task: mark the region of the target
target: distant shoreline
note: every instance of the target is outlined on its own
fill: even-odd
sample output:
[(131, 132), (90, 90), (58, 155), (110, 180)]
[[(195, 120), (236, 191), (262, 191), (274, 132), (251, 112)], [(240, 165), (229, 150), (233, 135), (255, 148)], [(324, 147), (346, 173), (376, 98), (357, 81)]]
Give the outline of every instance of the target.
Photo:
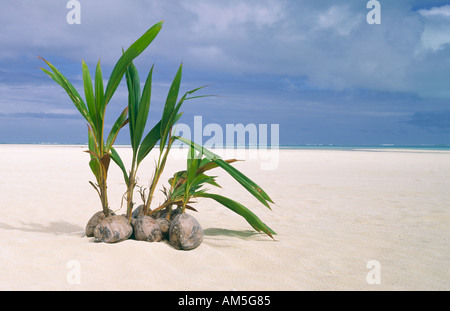
[[(329, 144), (305, 144), (301, 145), (260, 146), (219, 146), (211, 148), (212, 149), (261, 149), (300, 150), (323, 150), (327, 149), (336, 150), (351, 150), (372, 149), (389, 150), (394, 149), (433, 150), (450, 150), (450, 144), (427, 145), (423, 144), (417, 145), (385, 144), (353, 145)], [(22, 145), (45, 146), (87, 146), (87, 143), (54, 143), (50, 142), (34, 143), (4, 143), (0, 142), (0, 145)], [(115, 147), (120, 148), (127, 148), (131, 147), (130, 145), (120, 144), (116, 144)]]

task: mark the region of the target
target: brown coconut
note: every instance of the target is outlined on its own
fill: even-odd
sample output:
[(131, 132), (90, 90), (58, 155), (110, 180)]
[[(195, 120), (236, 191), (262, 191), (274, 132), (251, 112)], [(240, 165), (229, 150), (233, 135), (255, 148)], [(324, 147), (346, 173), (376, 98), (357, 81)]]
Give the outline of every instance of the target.
[(133, 232), (133, 228), (129, 223), (127, 218), (123, 216), (119, 215), (113, 215), (105, 218), (99, 222), (94, 231), (95, 242), (116, 243), (127, 239), (131, 236)]
[(149, 216), (138, 216), (133, 224), (134, 230), (134, 238), (137, 240), (153, 242), (158, 242), (162, 240), (162, 233), (159, 225), (157, 221), (153, 218)]
[[(96, 213), (91, 217), (86, 226), (85, 231), (87, 237), (93, 237), (95, 228), (101, 220), (102, 220), (106, 217), (103, 211), (100, 211)], [(114, 215), (115, 214), (111, 211), (110, 210), (110, 215)]]
[(132, 214), (132, 218), (136, 218), (140, 216), (143, 216), (144, 214), (144, 205), (139, 205), (138, 207), (133, 210)]
[(177, 249), (184, 250), (191, 250), (196, 248), (202, 243), (203, 239), (203, 230), (201, 226), (195, 218), (188, 214), (184, 213), (175, 217), (172, 222), (170, 228), (169, 232), (169, 236), (170, 244)]
[(156, 221), (158, 224), (160, 228), (161, 232), (163, 236), (163, 237), (168, 238), (169, 234), (169, 231), (171, 223), (168, 219), (164, 218), (160, 218), (156, 219)]

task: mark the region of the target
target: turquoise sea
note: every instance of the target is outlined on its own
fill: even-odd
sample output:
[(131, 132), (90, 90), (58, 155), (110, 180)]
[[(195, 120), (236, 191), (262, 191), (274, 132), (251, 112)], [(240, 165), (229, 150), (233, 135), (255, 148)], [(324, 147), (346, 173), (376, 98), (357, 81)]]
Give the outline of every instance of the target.
[(423, 150), (450, 150), (450, 144), (434, 145), (398, 145), (392, 144), (370, 145), (346, 145), (320, 144), (315, 145), (280, 145), (278, 149), (330, 149), (349, 150), (372, 149), (403, 149), (408, 150), (406, 149)]
[[(322, 150), (327, 149), (340, 150), (349, 150), (372, 149), (399, 149), (430, 150), (437, 150), (450, 151), (450, 144), (429, 145), (425, 144), (417, 145), (388, 144), (372, 145), (350, 145), (328, 144), (307, 144), (301, 145), (302, 144), (298, 145), (260, 146), (233, 146), (213, 147), (212, 149), (216, 148), (219, 149), (227, 148), (236, 149), (275, 149), (277, 148), (281, 150), (290, 150), (288, 149), (297, 150), (317, 149)], [(0, 141), (0, 145), (55, 145), (55, 146), (59, 145), (63, 146), (64, 145), (81, 145), (79, 146), (87, 145), (87, 143), (57, 143), (51, 142), (29, 143), (16, 143), (18, 144), (2, 143)], [(126, 148), (131, 146), (128, 145), (122, 145), (118, 144), (114, 146), (121, 148)]]

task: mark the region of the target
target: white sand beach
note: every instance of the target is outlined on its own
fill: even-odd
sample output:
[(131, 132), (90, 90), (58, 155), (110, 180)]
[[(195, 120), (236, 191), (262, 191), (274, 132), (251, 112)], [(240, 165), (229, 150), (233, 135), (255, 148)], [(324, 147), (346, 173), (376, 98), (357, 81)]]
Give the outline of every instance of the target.
[[(261, 170), (262, 158), (250, 159), (233, 164), (262, 187), (275, 202), (270, 212), (226, 173), (216, 168), (214, 172), (223, 188), (214, 191), (230, 196), (248, 207), (276, 232), (276, 241), (254, 231), (244, 219), (213, 201), (202, 199), (196, 206), (198, 213), (191, 212), (204, 228), (204, 241), (196, 250), (179, 252), (165, 242), (152, 243), (129, 240), (115, 244), (95, 243), (83, 233), (90, 216), (102, 209), (97, 194), (87, 181), (94, 179), (88, 165), (89, 156), (82, 146), (0, 145), (0, 290), (325, 290), (450, 290), (450, 151), (398, 150), (280, 150), (278, 168)], [(119, 210), (122, 194), (126, 191), (120, 169), (111, 163), (109, 179), (109, 200), (112, 209)], [(153, 161), (149, 156), (139, 170), (139, 183), (146, 186), (152, 173)], [(162, 181), (166, 181), (176, 170), (184, 169), (185, 161), (180, 157), (169, 160)], [(128, 148), (117, 148), (125, 160), (130, 152)], [(370, 260), (379, 263), (378, 269), (368, 266)], [(379, 277), (377, 282), (367, 282), (374, 273)], [(118, 213), (125, 213), (125, 206)], [(73, 278), (74, 270), (79, 278)]]

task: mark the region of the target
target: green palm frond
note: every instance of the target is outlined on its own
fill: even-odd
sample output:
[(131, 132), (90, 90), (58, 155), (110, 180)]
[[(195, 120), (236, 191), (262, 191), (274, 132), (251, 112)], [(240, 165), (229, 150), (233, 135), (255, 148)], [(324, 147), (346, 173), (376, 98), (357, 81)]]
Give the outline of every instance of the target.
[[(188, 151), (187, 170), (177, 172), (169, 179), (170, 189), (165, 189), (166, 201), (166, 205), (169, 201), (181, 207), (183, 213), (187, 205), (192, 199), (201, 197), (213, 199), (246, 219), (249, 224), (257, 231), (265, 233), (273, 239), (273, 235), (276, 233), (260, 220), (256, 215), (243, 205), (229, 198), (216, 194), (210, 193), (204, 186), (208, 184), (215, 186), (220, 187), (215, 180), (216, 176), (209, 176), (205, 174), (205, 171), (221, 166), (207, 158), (203, 158), (203, 153), (196, 153), (195, 147), (192, 143)], [(234, 158), (230, 160), (224, 160), (228, 165), (236, 161)]]
[(116, 163), (121, 162), (116, 151), (112, 156), (112, 147), (120, 129), (128, 123), (128, 107), (119, 115), (105, 141), (104, 128), (106, 108), (122, 79), (127, 69), (135, 58), (143, 52), (155, 38), (161, 29), (163, 22), (159, 22), (151, 27), (126, 50), (115, 64), (105, 90), (103, 84), (103, 78), (100, 61), (97, 64), (93, 87), (91, 76), (87, 64), (82, 60), (82, 71), (85, 102), (75, 88), (61, 72), (52, 64), (43, 58), (39, 57), (49, 66), (50, 70), (42, 68), (42, 71), (50, 77), (64, 89), (78, 110), (87, 122), (88, 126), (89, 152), (91, 155), (90, 168), (95, 176), (100, 189), (100, 193), (103, 209), (107, 216), (109, 212), (106, 190), (106, 181), (109, 164), (111, 157)]

